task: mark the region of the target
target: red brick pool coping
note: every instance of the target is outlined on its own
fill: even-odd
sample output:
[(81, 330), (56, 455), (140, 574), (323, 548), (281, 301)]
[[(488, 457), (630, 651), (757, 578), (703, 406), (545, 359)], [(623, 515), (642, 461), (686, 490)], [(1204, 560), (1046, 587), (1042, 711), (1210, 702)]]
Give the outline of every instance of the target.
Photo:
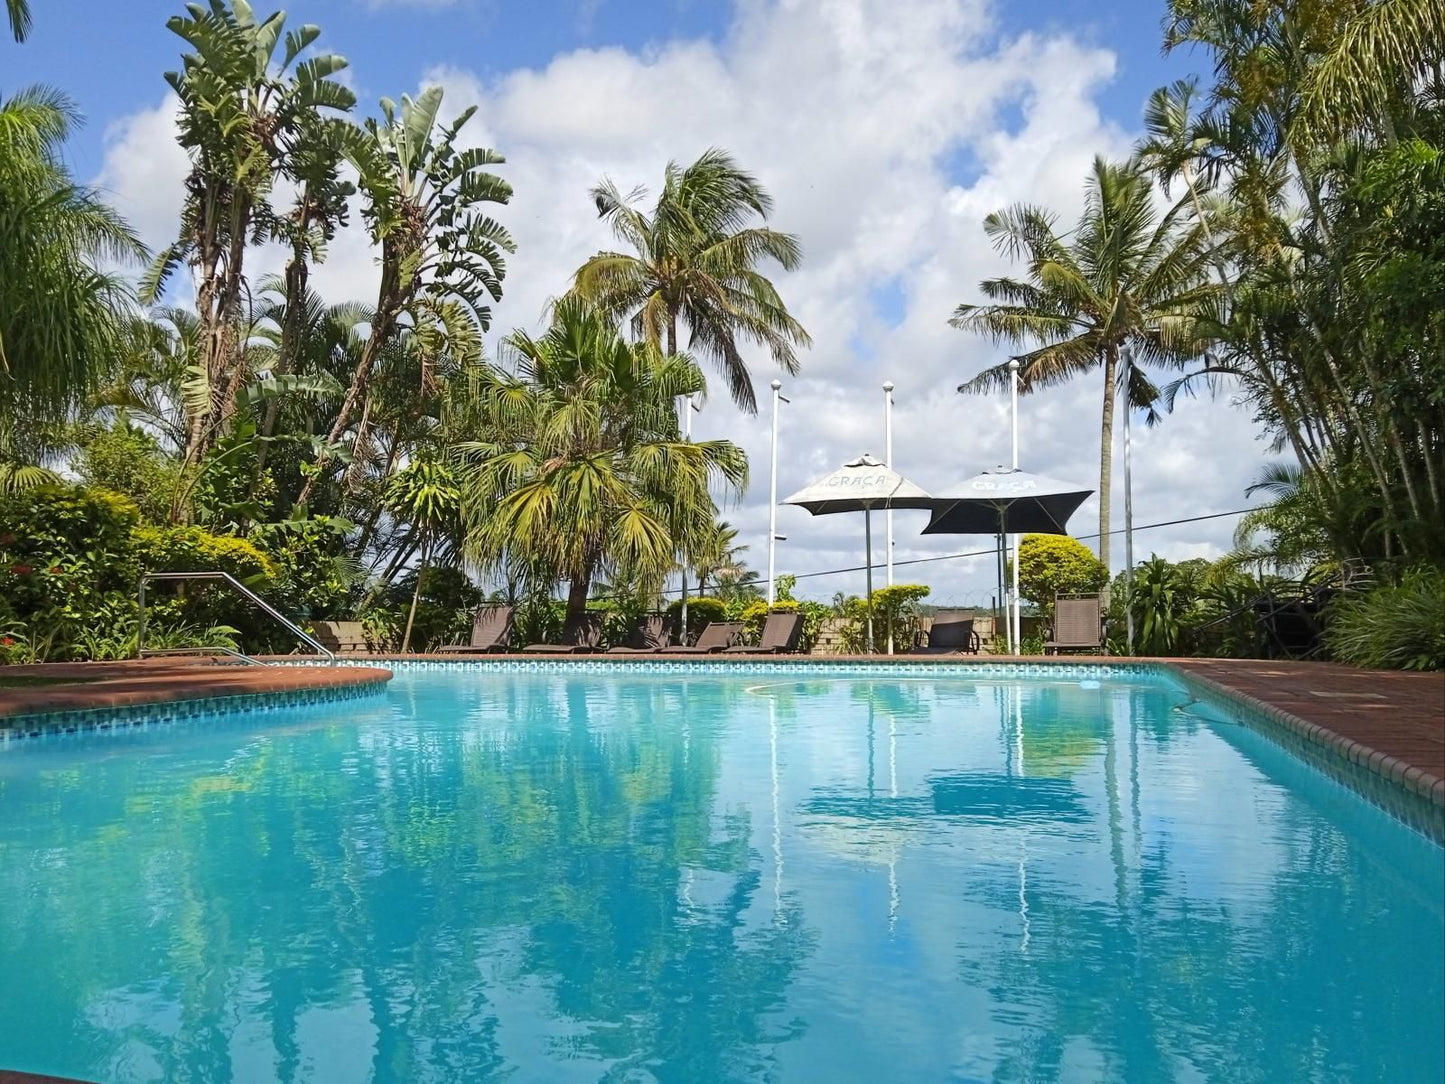
[(7, 718), (224, 697), (358, 686), (387, 682), (393, 674), (381, 666), (284, 667), (220, 664), (202, 660), (151, 659), (96, 663), (52, 663), (0, 668), (0, 677), (35, 677), (76, 683), (0, 688), (0, 729), (6, 726)]
[[(13, 716), (385, 682), (391, 678), (386, 662), (429, 661), (576, 660), (601, 661), (622, 666), (639, 661), (794, 662), (809, 664), (878, 664), (903, 661), (928, 664), (1017, 663), (1042, 666), (1083, 662), (1156, 664), (1182, 672), (1217, 692), (1256, 709), (1315, 744), (1331, 749), (1346, 759), (1445, 808), (1445, 675), (1362, 670), (1335, 664), (1252, 660), (1174, 659), (1124, 659), (1087, 656), (1052, 657), (964, 656), (771, 656), (743, 654), (698, 656), (520, 655), (346, 655), (341, 666), (243, 666), (194, 660), (159, 659), (105, 663), (46, 664), (5, 668), (0, 675), (72, 679), (78, 683), (0, 689), (0, 728)], [(293, 655), (276, 661), (299, 661)]]

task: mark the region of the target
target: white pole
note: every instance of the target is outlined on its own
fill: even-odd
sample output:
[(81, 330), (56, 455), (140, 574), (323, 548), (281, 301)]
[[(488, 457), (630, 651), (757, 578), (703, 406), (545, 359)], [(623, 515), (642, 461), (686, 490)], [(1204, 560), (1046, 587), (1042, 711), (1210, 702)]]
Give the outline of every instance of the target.
[[(891, 470), (892, 456), (892, 413), (894, 384), (890, 380), (882, 385), (885, 395), (885, 463)], [(894, 585), (894, 535), (893, 512), (890, 506), (886, 513), (886, 585), (890, 587)], [(887, 640), (887, 653), (892, 655), (894, 651), (893, 626), (890, 621)]]
[(773, 394), (773, 404), (771, 434), (770, 504), (769, 513), (768, 572), (767, 602), (770, 609), (773, 605), (775, 600), (775, 553), (777, 536), (776, 525), (777, 494), (778, 442), (778, 421), (781, 381), (774, 379), (771, 383)]
[(1130, 402), (1129, 389), (1132, 377), (1133, 347), (1126, 344), (1123, 351), (1124, 363), (1124, 408), (1123, 433), (1125, 500), (1126, 617), (1126, 634), (1127, 654), (1132, 656), (1134, 652), (1134, 618), (1132, 606), (1132, 595), (1134, 575), (1134, 563), (1132, 541), (1132, 503)]
[(871, 596), (873, 592), (872, 577), (871, 530), (871, 508), (865, 505), (865, 544), (866, 566), (866, 623), (865, 654), (871, 654), (873, 650), (873, 609)]
[[(1016, 533), (1012, 538), (1012, 611), (1010, 623), (1011, 651), (1016, 654), (1021, 650), (1021, 624), (1019, 564), (1019, 537)], [(1019, 363), (1017, 358), (1011, 358), (1009, 364), (1011, 379), (1011, 420), (1012, 442), (1012, 466), (1016, 471), (1019, 467), (1019, 435), (1018, 412)]]

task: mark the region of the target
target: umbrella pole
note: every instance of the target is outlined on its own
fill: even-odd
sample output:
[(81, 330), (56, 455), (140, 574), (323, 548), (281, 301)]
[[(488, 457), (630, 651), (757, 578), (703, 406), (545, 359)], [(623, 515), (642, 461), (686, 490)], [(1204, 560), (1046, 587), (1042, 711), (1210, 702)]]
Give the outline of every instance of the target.
[[(998, 593), (997, 597), (1006, 614), (1007, 600), (1005, 593), (1005, 570), (1006, 566), (1005, 545), (1005, 536), (1002, 532), (1003, 518), (1000, 514), (1000, 533), (996, 536), (997, 558)], [(1005, 640), (1006, 650), (1011, 651), (1011, 644), (1007, 628), (1005, 628)], [(996, 609), (994, 638), (997, 639), (999, 613)]]
[(867, 594), (866, 598), (867, 610), (865, 646), (865, 653), (871, 654), (873, 649), (873, 621), (871, 535), (871, 508), (865, 507), (866, 584)]

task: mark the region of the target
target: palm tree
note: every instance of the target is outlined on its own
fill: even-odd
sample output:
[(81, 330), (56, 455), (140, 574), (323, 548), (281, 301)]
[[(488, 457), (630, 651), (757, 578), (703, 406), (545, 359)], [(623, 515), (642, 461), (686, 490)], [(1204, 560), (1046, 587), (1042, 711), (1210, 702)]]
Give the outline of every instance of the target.
[(737, 543), (738, 531), (729, 522), (718, 520), (704, 536), (700, 547), (693, 556), (693, 563), (698, 579), (697, 591), (699, 595), (706, 595), (709, 579), (720, 587), (725, 583), (736, 582), (750, 574), (751, 582), (757, 580), (757, 573), (747, 569), (742, 554), (749, 549), (749, 545)]
[[(959, 304), (950, 322), (956, 327), (1013, 345), (1034, 347), (1019, 356), (1020, 391), (1026, 393), (1102, 368), (1105, 382), (1101, 418), (1099, 559), (1108, 565), (1113, 424), (1121, 351), (1129, 348), (1139, 362), (1175, 367), (1201, 352), (1204, 321), (1214, 314), (1221, 288), (1207, 276), (1211, 255), (1202, 219), (1187, 220), (1182, 201), (1159, 215), (1148, 179), (1132, 164), (1112, 164), (1098, 158), (1087, 182), (1085, 211), (1072, 233), (1058, 234), (1054, 215), (1034, 206), (1020, 205), (989, 215), (983, 226), (999, 251), (1028, 263), (1028, 281), (1004, 277), (982, 281), (980, 289), (994, 304)], [(1139, 409), (1152, 406), (1160, 394), (1138, 364), (1129, 366), (1128, 402)], [(1008, 388), (1010, 373), (1007, 363), (991, 367), (957, 389), (962, 393)]]
[(18, 43), (24, 42), (31, 28), (31, 16), (27, 0), (6, 0), (6, 8), (8, 19), (14, 39)]
[(59, 418), (99, 385), (119, 348), (131, 310), (131, 295), (122, 278), (106, 268), (106, 264), (142, 262), (148, 254), (128, 225), (91, 188), (75, 185), (61, 156), (61, 147), (80, 117), (73, 101), (57, 90), (37, 85), (0, 99), (0, 415)]
[(788, 271), (800, 264), (801, 250), (796, 236), (749, 223), (755, 218), (767, 221), (773, 200), (752, 175), (740, 169), (726, 152), (711, 148), (687, 168), (668, 162), (663, 189), (650, 215), (634, 206), (645, 194), (640, 188), (624, 196), (609, 179), (591, 191), (599, 214), (633, 253), (598, 252), (576, 272), (574, 290), (617, 318), (630, 317), (634, 335), (671, 356), (678, 352), (678, 322), (687, 323), (690, 347), (719, 365), (735, 401), (749, 413), (757, 411), (751, 376), (739, 348), (739, 340), (763, 346), (789, 375), (799, 370), (794, 347), (809, 347), (811, 340), (801, 324), (789, 314), (772, 282), (755, 269), (763, 259), (772, 259)]
[(390, 481), (386, 490), (386, 502), (395, 514), (412, 525), (420, 534), (420, 559), (417, 570), (417, 580), (400, 649), (405, 654), (408, 650), (423, 581), (437, 533), (456, 519), (460, 500), (460, 492), (454, 472), (446, 460), (433, 456), (423, 456), (411, 462)]
[(490, 369), (481, 395), (488, 439), (458, 446), (465, 461), (463, 506), (467, 555), (484, 568), (519, 568), (534, 587), (549, 588), (559, 580), (568, 582), (567, 619), (573, 626), (581, 620), (594, 577), (603, 572), (625, 580), (658, 580), (712, 528), (716, 511), (709, 489), (714, 483), (739, 492), (747, 479), (744, 453), (729, 441), (683, 441), (673, 405), (678, 397), (700, 392), (705, 381), (693, 360), (622, 339), (607, 317), (574, 296), (556, 302), (550, 329), (538, 340), (516, 331), (503, 344), (516, 372)]
[[(311, 24), (285, 34), (282, 60), (274, 61), (285, 25), (285, 12), (276, 12), (258, 23), (247, 0), (211, 0), (208, 8), (192, 3), (186, 16), (173, 16), (166, 25), (194, 50), (183, 57), (183, 69), (165, 76), (180, 101), (180, 142), (192, 160), (178, 238), (161, 253), (142, 284), (142, 299), (150, 304), (159, 298), (170, 275), (182, 265), (190, 265), (196, 281), (195, 303), (202, 329), (202, 373), (207, 400), (191, 415), (185, 462), (196, 463), (217, 440), (230, 418), (236, 395), (248, 375), (242, 361), (243, 308), (248, 292), (244, 270), (245, 254), (255, 234), (296, 235), (278, 225), (266, 197), (299, 146), (308, 146), (318, 125), (317, 110), (350, 111), (356, 95), (331, 77), (346, 67), (345, 58), (329, 53), (296, 62), (321, 33)], [(289, 178), (300, 182), (303, 197), (311, 190), (309, 178), (299, 169)]]
[(506, 255), (516, 248), (507, 230), (483, 211), (484, 204), (509, 202), (512, 187), (486, 168), (506, 160), (488, 148), (456, 149), (455, 138), (476, 110), (469, 106), (449, 127), (435, 130), (443, 89), (430, 86), (415, 100), (403, 94), (399, 111), (390, 99), (381, 100), (383, 123), (368, 119), (364, 138), (353, 140), (348, 155), (359, 174), (367, 226), (381, 253), (381, 275), (368, 338), (351, 377), (347, 393), (298, 502), (304, 506), (366, 398), (375, 364), (408, 320), (417, 327), (431, 317), (445, 324), (447, 337), (458, 338), (490, 328), (490, 303), (500, 299)]

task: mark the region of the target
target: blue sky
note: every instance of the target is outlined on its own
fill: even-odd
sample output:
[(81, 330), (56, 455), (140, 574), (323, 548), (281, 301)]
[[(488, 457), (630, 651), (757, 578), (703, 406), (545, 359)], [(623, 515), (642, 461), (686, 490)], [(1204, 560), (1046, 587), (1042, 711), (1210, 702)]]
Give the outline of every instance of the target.
[[(712, 0), (434, 0), (295, 0), (283, 5), (290, 26), (310, 22), (323, 28), (322, 45), (348, 58), (363, 109), (373, 109), (377, 98), (413, 88), (422, 72), (438, 66), (472, 70), (485, 79), (516, 68), (541, 68), (560, 52), (615, 47), (638, 51), (678, 38), (721, 38), (734, 20), (734, 6)], [(55, 84), (77, 99), (88, 123), (69, 150), (78, 175), (87, 176), (99, 170), (104, 135), (110, 123), (164, 96), (163, 73), (177, 64), (182, 42), (165, 28), (166, 19), (184, 9), (182, 4), (150, 0), (108, 5), (87, 0), (35, 0), (33, 35), (22, 48), (0, 39), (0, 94), (36, 81)], [(1076, 0), (1032, 0), (994, 5), (995, 36), (1059, 32), (1111, 49), (1118, 57), (1117, 75), (1097, 94), (1101, 107), (1124, 127), (1134, 127), (1149, 91), (1194, 69), (1193, 57), (1160, 55), (1162, 4), (1153, 0), (1115, 0), (1098, 4)], [(962, 178), (971, 171), (965, 155), (957, 165)], [(259, 2), (257, 13), (268, 14), (275, 5)]]
[[(1143, 103), (1152, 88), (1191, 72), (1199, 57), (1160, 55), (1162, 0), (990, 2), (984, 0), (354, 0), (299, 0), (288, 9), (290, 23), (319, 23), (323, 45), (348, 57), (362, 110), (432, 81), (445, 89), (444, 115), (478, 106), (463, 139), (501, 149), (516, 197), (499, 215), (518, 240), (492, 333), (532, 328), (582, 260), (613, 243), (587, 199), (587, 188), (606, 175), (623, 187), (655, 185), (668, 159), (687, 161), (713, 144), (730, 149), (776, 196), (775, 226), (800, 236), (802, 268), (775, 276), (784, 299), (813, 335), (781, 426), (779, 493), (790, 493), (862, 452), (883, 453), (881, 383), (896, 382), (895, 466), (934, 493), (1003, 460), (1009, 450), (1007, 404), (999, 397), (960, 397), (954, 386), (1007, 356), (999, 347), (949, 328), (947, 318), (958, 302), (977, 299), (978, 280), (1010, 270), (980, 229), (985, 214), (1018, 200), (1049, 206), (1067, 224), (1082, 206), (1082, 181), (1094, 155), (1124, 156), (1138, 137)], [(187, 164), (174, 139), (175, 114), (161, 73), (177, 64), (181, 43), (163, 25), (178, 6), (153, 0), (106, 4), (36, 0), (33, 38), (22, 47), (0, 40), (0, 93), (37, 80), (56, 84), (74, 95), (90, 122), (69, 150), (78, 177), (96, 181), (153, 248), (172, 238)], [(1187, 402), (1156, 431), (1135, 433), (1135, 504), (1137, 524), (1237, 509), (1265, 454), (1251, 419), (1224, 399)], [(1020, 413), (1024, 467), (1045, 475), (1098, 485), (1100, 387), (1087, 378), (1026, 399)], [(766, 565), (768, 417), (743, 415), (717, 391), (697, 418), (696, 435), (739, 441), (754, 463), (752, 487), (725, 508), (757, 567)], [(779, 571), (813, 572), (859, 564), (862, 532), (852, 516), (808, 520), (791, 507), (779, 512)], [(356, 227), (340, 235), (312, 282), (329, 301), (375, 298), (376, 261), (364, 233)], [(1229, 548), (1233, 522), (1224, 518), (1145, 533), (1136, 543), (1137, 555), (1214, 556)], [(994, 577), (991, 559), (916, 565), (940, 604), (987, 602)], [(919, 537), (912, 517), (899, 514), (895, 554), (900, 561), (975, 549), (978, 539)], [(846, 576), (808, 580), (815, 597), (862, 588)], [(281, 267), (276, 253), (262, 249), (247, 260), (252, 280)], [(760, 389), (777, 373), (765, 354), (745, 352)], [(1090, 501), (1070, 524), (1078, 535), (1097, 530), (1097, 503)], [(1111, 526), (1122, 526), (1122, 470), (1116, 465)]]

